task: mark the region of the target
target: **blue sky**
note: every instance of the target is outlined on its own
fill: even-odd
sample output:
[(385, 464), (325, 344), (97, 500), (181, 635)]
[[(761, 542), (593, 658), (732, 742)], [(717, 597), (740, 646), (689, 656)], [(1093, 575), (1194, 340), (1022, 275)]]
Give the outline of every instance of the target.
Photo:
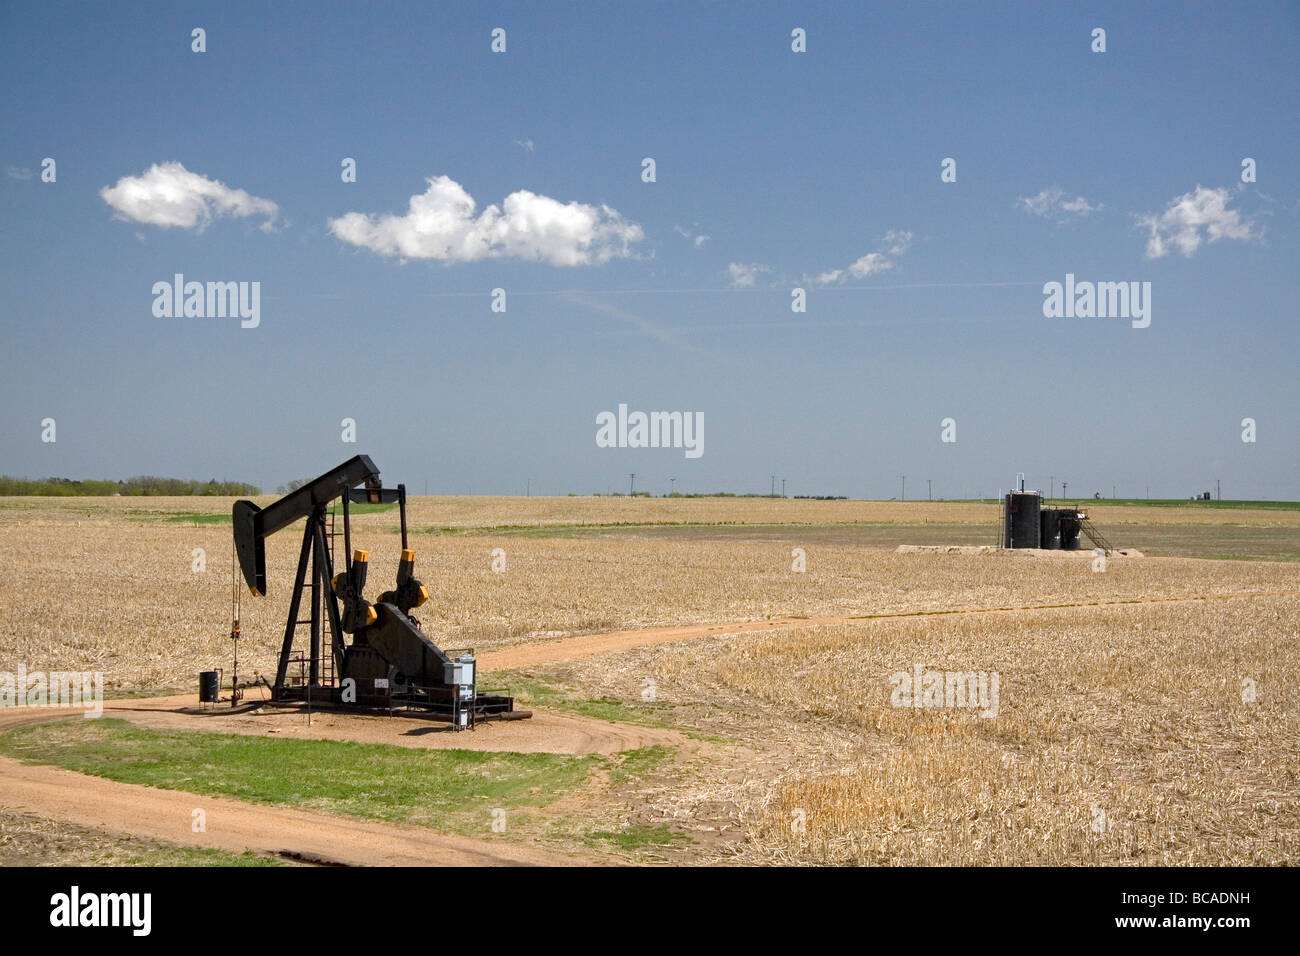
[[(1297, 299), (1300, 9), (1294, 4), (148, 4), (131, 6), (6, 3), (0, 10), (0, 309), (0, 473), (117, 478), (139, 473), (252, 480), (268, 489), (365, 452), (392, 482), (443, 492), (556, 494), (638, 489), (765, 491), (776, 474), (790, 493), (894, 497), (907, 474), (907, 497), (992, 495), (1023, 470), (1033, 486), (1069, 480), (1071, 493), (1182, 498), (1222, 480), (1224, 497), (1300, 498)], [(597, 448), (595, 417), (618, 408), (699, 412), (705, 420), (704, 455), (688, 460), (681, 449)], [(152, 286), (180, 272), (189, 280), (260, 282), (260, 326), (244, 330), (236, 318), (156, 318)], [(1150, 327), (1115, 318), (1045, 318), (1043, 284), (1081, 280), (1151, 282)], [(443, 207), (396, 222), (439, 176), (475, 201), (475, 211), (446, 227)], [(199, 182), (193, 224), (158, 202)], [(341, 443), (341, 419), (356, 419), (357, 444)], [(956, 443), (940, 442), (940, 420), (956, 419)], [(492, 288), (506, 289), (507, 312), (490, 311)], [(807, 312), (791, 312), (792, 288), (806, 289)], [(807, 30), (807, 53), (791, 51), (793, 28)], [(1257, 182), (1241, 182), (1242, 158), (1256, 160)], [(191, 52), (192, 28), (206, 30), (206, 53)], [(1106, 29), (1106, 53), (1090, 51), (1094, 27)], [(357, 182), (341, 181), (343, 158), (357, 160)], [(956, 159), (957, 182), (940, 182), (945, 157)], [(490, 52), (495, 27), (506, 29), (506, 53)], [(57, 421), (57, 442), (41, 442), (44, 418)], [(43, 158), (56, 160), (57, 181), (41, 181)], [(642, 182), (642, 158), (654, 157), (656, 182)], [(1240, 440), (1245, 417), (1256, 419), (1257, 441)], [(149, 170), (178, 162), (189, 180)], [(466, 244), (448, 254), (446, 229)]]

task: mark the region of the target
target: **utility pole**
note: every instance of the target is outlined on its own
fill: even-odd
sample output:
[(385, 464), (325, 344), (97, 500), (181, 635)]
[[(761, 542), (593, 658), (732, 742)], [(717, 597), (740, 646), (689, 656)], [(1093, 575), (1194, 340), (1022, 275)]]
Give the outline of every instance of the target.
[(1216, 478), (1216, 500), (1221, 500), (1220, 480)]
[(1049, 476), (1049, 500), (1054, 498), (1054, 476)]
[(531, 480), (529, 477), (526, 481), (526, 496), (531, 496)]
[(633, 496), (634, 488), (635, 473), (630, 473), (630, 477), (629, 496)]
[(902, 474), (901, 478), (902, 484), (901, 496), (900, 500), (906, 501), (905, 494), (905, 484), (906, 476)]
[(1115, 500), (1117, 498), (1116, 489), (1116, 485), (1113, 484), (1112, 489), (1112, 500)]
[(928, 500), (932, 500), (932, 480), (927, 478), (927, 484)]
[(675, 477), (670, 477), (670, 498), (674, 492), (675, 481)]
[(1063, 489), (1063, 498), (1067, 497), (1068, 482), (1063, 479), (1062, 485)]
[(782, 477), (782, 488), (781, 497), (784, 499), (786, 496), (786, 488), (785, 490), (786, 483), (786, 479)]
[(770, 497), (775, 497), (775, 478), (774, 474), (771, 478), (771, 488)]

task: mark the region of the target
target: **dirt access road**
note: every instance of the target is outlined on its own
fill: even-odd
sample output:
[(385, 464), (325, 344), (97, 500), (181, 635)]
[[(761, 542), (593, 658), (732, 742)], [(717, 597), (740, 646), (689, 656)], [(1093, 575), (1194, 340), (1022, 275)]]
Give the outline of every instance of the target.
[(920, 611), (838, 616), (784, 617), (712, 624), (657, 627), (628, 631), (573, 636), (526, 644), (480, 653), (477, 657), (480, 672), (505, 670), (700, 637), (774, 631), (823, 626), (836, 626), (863, 621), (900, 619), (913, 617), (1016, 613), (1039, 610), (1096, 608), (1140, 604), (1176, 604), (1275, 596), (1293, 593), (1286, 591), (1263, 591), (1187, 598), (1165, 598), (1043, 604), (1003, 607)]

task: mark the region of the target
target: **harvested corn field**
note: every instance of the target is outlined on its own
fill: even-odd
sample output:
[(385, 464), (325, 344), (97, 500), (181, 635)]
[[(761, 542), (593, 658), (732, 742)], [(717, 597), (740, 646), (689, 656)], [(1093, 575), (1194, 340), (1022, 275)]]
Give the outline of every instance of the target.
[[(514, 837), (573, 860), (850, 864), (1250, 864), (1300, 861), (1300, 807), (1295, 803), (1300, 565), (1285, 561), (1228, 561), (1077, 553), (1000, 551), (992, 548), (898, 550), (819, 542), (815, 510), (842, 506), (852, 524), (930, 527), (989, 524), (991, 505), (684, 499), (413, 499), (409, 538), (431, 596), (418, 617), (441, 647), (475, 647), (486, 684), (509, 690), (541, 720), (476, 731), (475, 746), (609, 753), (568, 794), (532, 808)], [(166, 691), (193, 692), (198, 671), (230, 665), (231, 552), (228, 499), (9, 499), (0, 510), (0, 669), (102, 671), (113, 711), (144, 727), (185, 728), (175, 701), (137, 707), (131, 700)], [(241, 673), (273, 673), (285, 619), (297, 534), (267, 541), (268, 597), (242, 597)], [(251, 714), (194, 727), (209, 732), (367, 741), (378, 731), (342, 714), (297, 730), (304, 716)], [(381, 507), (354, 515), (353, 545), (371, 553), (371, 574), (384, 581), (396, 571), (400, 540), (395, 512)], [(1293, 511), (1196, 511), (1198, 521), (1247, 522), (1297, 535)], [(619, 771), (625, 753), (662, 752), (641, 771)], [(764, 528), (763, 535), (700, 536), (705, 527)], [(1168, 526), (1166, 508), (1128, 509)], [(645, 744), (636, 727), (653, 728), (667, 743)], [(1123, 522), (1105, 527), (1122, 543), (1132, 534)], [(602, 529), (599, 535), (572, 535), (575, 523)], [(408, 729), (402, 747), (422, 747)], [(449, 746), (439, 731), (428, 746)]]

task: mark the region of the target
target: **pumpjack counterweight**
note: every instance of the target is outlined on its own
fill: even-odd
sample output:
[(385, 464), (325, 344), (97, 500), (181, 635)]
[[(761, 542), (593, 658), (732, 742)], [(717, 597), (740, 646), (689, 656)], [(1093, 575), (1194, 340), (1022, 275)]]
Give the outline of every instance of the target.
[[(532, 716), (528, 711), (515, 711), (512, 696), (478, 693), (473, 651), (452, 657), (436, 645), (410, 613), (429, 599), (429, 589), (414, 576), (415, 552), (408, 547), (405, 485), (384, 489), (377, 469), (368, 457), (359, 454), (262, 509), (248, 499), (235, 502), (232, 512), (234, 541), (242, 575), (254, 596), (268, 593), (264, 538), (303, 518), (306, 522), (272, 696), (274, 702), (307, 701), (339, 706), (416, 709), (464, 728), (492, 718), (515, 719)], [(373, 604), (365, 598), (369, 552), (351, 549), (350, 503), (397, 503), (400, 512), (402, 548), (395, 588), (381, 593)], [(343, 503), (344, 568), (334, 571), (328, 509), (338, 499)], [(309, 625), (310, 645), (307, 655), (293, 653), (298, 626)], [(310, 607), (305, 618), (299, 618), (307, 591)], [(323, 654), (326, 629), (330, 640), (328, 655)], [(291, 671), (295, 661), (300, 665), (297, 681)]]

